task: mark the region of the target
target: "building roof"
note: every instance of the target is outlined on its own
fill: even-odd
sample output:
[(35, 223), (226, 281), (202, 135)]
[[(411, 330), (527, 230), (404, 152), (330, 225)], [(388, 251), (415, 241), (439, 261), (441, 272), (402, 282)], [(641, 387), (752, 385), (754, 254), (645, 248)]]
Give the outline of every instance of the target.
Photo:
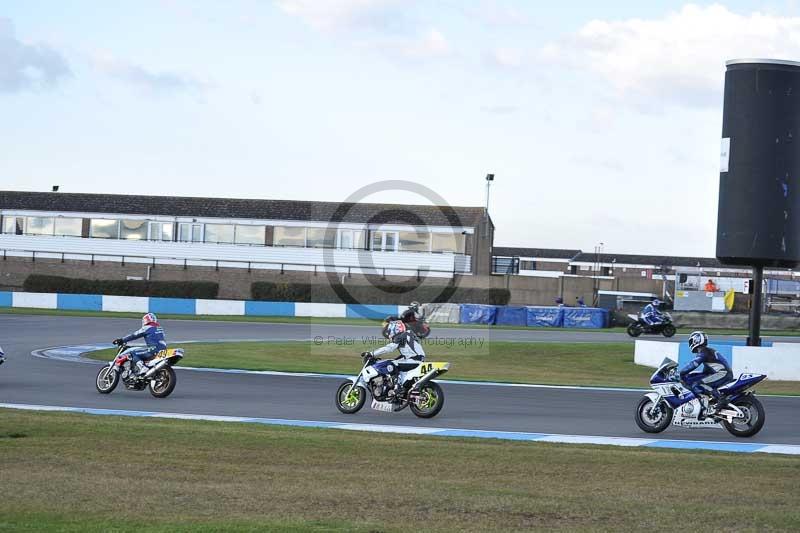
[(0, 209), (6, 209), (63, 212), (78, 212), (215, 218), (301, 221), (402, 224), (416, 226), (434, 226), (477, 227), (485, 216), (483, 207), (460, 207), (421, 205), (365, 203), (349, 203), (279, 200), (214, 198), (73, 193), (0, 191)]
[(571, 259), (580, 254), (582, 250), (557, 249), (535, 248), (507, 247), (501, 247), (495, 246), (493, 249), (493, 256), (524, 257), (544, 258), (557, 259)]
[(572, 259), (573, 262), (592, 263), (611, 263), (626, 264), (662, 266), (673, 267), (697, 267), (698, 265), (703, 268), (728, 268), (715, 258), (688, 257), (680, 256), (663, 256), (647, 255), (625, 254), (612, 254), (606, 253), (598, 254), (586, 252), (578, 255)]

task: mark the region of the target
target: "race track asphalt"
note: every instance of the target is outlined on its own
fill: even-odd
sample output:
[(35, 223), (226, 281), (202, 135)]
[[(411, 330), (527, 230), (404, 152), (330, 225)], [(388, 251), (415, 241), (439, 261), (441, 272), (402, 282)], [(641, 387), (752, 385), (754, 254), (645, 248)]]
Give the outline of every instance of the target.
[[(407, 410), (394, 414), (377, 413), (366, 407), (357, 415), (345, 416), (336, 410), (332, 399), (339, 381), (331, 378), (202, 372), (178, 370), (178, 385), (172, 396), (163, 400), (153, 398), (149, 393), (128, 391), (121, 387), (108, 396), (98, 394), (93, 385), (98, 366), (35, 357), (30, 354), (34, 349), (75, 344), (105, 343), (139, 326), (136, 319), (8, 315), (0, 315), (0, 343), (6, 351), (8, 362), (0, 368), (0, 402), (218, 415), (438, 427), (621, 437), (638, 437), (743, 442), (722, 430), (691, 430), (672, 428), (657, 436), (642, 433), (633, 422), (633, 412), (642, 392), (580, 389), (523, 388), (475, 384), (445, 384), (446, 404), (441, 414), (431, 420), (418, 419)], [(170, 341), (205, 340), (311, 340), (317, 337), (351, 337), (355, 339), (376, 334), (376, 328), (369, 326), (212, 322), (171, 320), (164, 323)], [(450, 338), (481, 338), (488, 340), (570, 342), (630, 342), (628, 336), (609, 333), (442, 328), (435, 332)], [(797, 426), (800, 397), (761, 397), (768, 417), (764, 428), (753, 440), (761, 443), (800, 444), (800, 432)], [(360, 348), (355, 345), (353, 371), (358, 372)]]

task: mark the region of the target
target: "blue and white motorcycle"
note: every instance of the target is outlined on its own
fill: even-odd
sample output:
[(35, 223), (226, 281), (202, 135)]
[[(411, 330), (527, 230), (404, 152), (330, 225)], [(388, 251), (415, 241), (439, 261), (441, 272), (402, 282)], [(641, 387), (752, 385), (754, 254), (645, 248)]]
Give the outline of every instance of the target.
[(718, 411), (712, 403), (703, 419), (698, 418), (702, 406), (701, 399), (681, 384), (678, 378), (676, 361), (666, 358), (649, 380), (654, 392), (647, 393), (638, 403), (635, 414), (635, 420), (640, 429), (649, 433), (661, 433), (671, 424), (687, 428), (723, 428), (736, 437), (751, 437), (760, 431), (765, 421), (765, 412), (761, 403), (750, 389), (755, 385), (765, 379), (766, 375), (754, 374), (742, 374), (734, 381), (719, 388), (724, 404)]

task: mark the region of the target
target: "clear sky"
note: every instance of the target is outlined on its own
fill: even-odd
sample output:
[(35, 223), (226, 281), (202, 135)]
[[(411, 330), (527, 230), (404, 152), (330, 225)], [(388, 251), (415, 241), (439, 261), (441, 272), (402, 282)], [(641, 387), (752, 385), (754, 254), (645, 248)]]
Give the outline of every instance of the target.
[[(490, 211), (497, 227), (496, 245), (592, 249), (601, 241), (610, 252), (714, 256), (724, 60), (744, 56), (800, 60), (800, 8), (795, 1), (696, 3), (653, 1), (563, 2), (464, 0), (242, 0), (238, 1), (140, 0), (129, 2), (5, 0), (0, 4), (0, 189), (47, 190), (56, 183), (65, 191), (342, 201), (359, 188), (379, 180), (398, 179), (424, 183), (453, 205), (483, 205), (487, 171), (495, 174)], [(368, 200), (425, 203), (410, 193), (378, 194)]]

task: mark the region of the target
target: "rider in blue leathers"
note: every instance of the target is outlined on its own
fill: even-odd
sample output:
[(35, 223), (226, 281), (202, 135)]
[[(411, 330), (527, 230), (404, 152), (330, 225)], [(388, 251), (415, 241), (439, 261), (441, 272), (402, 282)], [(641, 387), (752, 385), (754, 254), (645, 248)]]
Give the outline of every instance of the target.
[(665, 318), (659, 308), (662, 302), (657, 299), (653, 299), (651, 303), (645, 306), (640, 313), (643, 321), (647, 324), (651, 326), (663, 323)]
[(132, 347), (127, 349), (124, 354), (130, 355), (136, 366), (137, 373), (142, 376), (149, 369), (145, 366), (144, 361), (153, 357), (160, 351), (167, 348), (164, 331), (157, 321), (156, 315), (152, 313), (147, 313), (142, 318), (142, 328), (124, 337), (116, 339), (112, 342), (116, 345), (121, 345), (135, 339), (144, 338), (147, 347)]
[(733, 374), (730, 364), (713, 348), (708, 347), (708, 337), (703, 331), (696, 331), (690, 334), (688, 341), (691, 352), (695, 354), (694, 358), (679, 369), (678, 374), (681, 383), (695, 394), (701, 400), (701, 409), (698, 419), (703, 420), (707, 407), (704, 401), (704, 396), (711, 396), (716, 403), (717, 410), (724, 406), (724, 399), (717, 389), (733, 380)]
[[(392, 320), (385, 327), (384, 336), (391, 340), (388, 344), (371, 352), (363, 352), (361, 357), (368, 356), (378, 357), (398, 350), (401, 355), (393, 360), (385, 360), (377, 362), (373, 366), (378, 373), (395, 377), (400, 371), (400, 364), (405, 363), (425, 361), (425, 353), (420, 343), (412, 331), (408, 330), (403, 320)], [(398, 395), (402, 386), (398, 381), (390, 395)]]

